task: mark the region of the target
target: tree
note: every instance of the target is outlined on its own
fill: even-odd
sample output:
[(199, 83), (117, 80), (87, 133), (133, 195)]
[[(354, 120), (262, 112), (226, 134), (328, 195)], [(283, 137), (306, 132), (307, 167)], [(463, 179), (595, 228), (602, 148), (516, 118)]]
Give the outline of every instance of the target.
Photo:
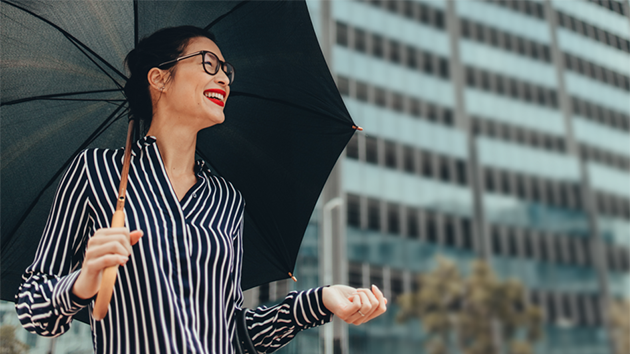
[(16, 338), (15, 333), (17, 327), (9, 325), (4, 325), (0, 327), (0, 354), (21, 354), (26, 353), (29, 348), (25, 343), (23, 343)]
[(611, 301), (610, 310), (610, 318), (612, 330), (612, 337), (615, 348), (615, 354), (621, 354), (630, 353), (630, 299), (624, 300)]
[(432, 271), (420, 276), (420, 289), (416, 292), (400, 295), (398, 302), (401, 308), (397, 319), (402, 322), (414, 317), (420, 319), (428, 336), (427, 349), (430, 354), (447, 354), (449, 345), (456, 344), (464, 354), (490, 354), (495, 353), (532, 354), (531, 344), (541, 338), (543, 317), (540, 309), (528, 303), (525, 298), (525, 290), (521, 283), (515, 280), (500, 281), (488, 265), (482, 261), (473, 261), (469, 278), (462, 277), (454, 262), (438, 256), (437, 267)]
[(421, 275), (419, 281), (421, 285), (420, 289), (416, 292), (401, 295), (398, 300), (401, 309), (398, 315), (398, 320), (402, 322), (414, 317), (421, 318), (425, 330), (430, 337), (426, 348), (430, 354), (446, 354), (449, 335), (455, 330), (455, 322), (452, 315), (453, 310), (462, 297), (464, 290), (464, 284), (457, 268), (454, 263), (440, 257), (436, 269), (432, 272)]

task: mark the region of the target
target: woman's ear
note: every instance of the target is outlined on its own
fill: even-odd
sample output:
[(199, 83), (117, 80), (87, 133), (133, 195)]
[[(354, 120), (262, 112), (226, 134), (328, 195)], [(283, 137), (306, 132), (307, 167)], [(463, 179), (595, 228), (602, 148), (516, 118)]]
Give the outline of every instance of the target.
[(155, 67), (148, 72), (147, 77), (150, 87), (157, 91), (162, 92), (166, 89), (166, 85), (168, 72)]

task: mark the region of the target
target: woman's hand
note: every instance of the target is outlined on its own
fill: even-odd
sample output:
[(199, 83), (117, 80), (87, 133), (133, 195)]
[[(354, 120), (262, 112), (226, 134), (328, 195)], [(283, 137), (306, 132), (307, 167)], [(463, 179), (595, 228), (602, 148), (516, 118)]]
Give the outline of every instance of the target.
[(127, 228), (104, 228), (97, 231), (89, 240), (81, 271), (71, 291), (78, 297), (82, 299), (89, 299), (96, 295), (100, 287), (103, 270), (106, 268), (117, 265), (124, 266), (132, 253), (131, 245), (135, 245), (143, 234), (140, 229), (130, 233)]
[(327, 309), (332, 312), (338, 317), (348, 323), (358, 325), (365, 323), (383, 314), (386, 310), (387, 300), (376, 286), (372, 284), (372, 290), (366, 289), (357, 289), (343, 285), (335, 285), (323, 288), (323, 302)]

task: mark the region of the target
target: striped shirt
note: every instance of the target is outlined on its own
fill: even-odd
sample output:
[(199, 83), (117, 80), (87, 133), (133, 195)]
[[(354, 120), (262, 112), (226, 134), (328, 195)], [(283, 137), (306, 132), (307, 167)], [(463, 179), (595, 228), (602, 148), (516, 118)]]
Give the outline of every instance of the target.
[[(323, 304), (321, 288), (300, 292), (291, 292), (279, 305), (251, 310), (241, 309), (243, 297), (240, 285), (244, 202), (242, 195), (229, 182), (211, 173), (203, 161), (198, 161), (195, 168), (197, 181), (180, 202), (171, 186), (154, 137), (145, 137), (133, 145), (125, 209), (127, 228), (144, 230), (144, 235), (134, 247), (128, 263), (120, 269), (107, 316), (101, 321), (90, 319), (95, 353), (234, 353), (235, 317), (237, 312), (244, 311), (249, 333), (258, 353), (270, 353), (285, 345), (301, 330), (329, 322), (332, 315)], [(62, 178), (33, 263), (25, 272), (22, 284), (16, 296), (16, 309), (22, 325), (31, 332), (46, 336), (58, 336), (68, 331), (74, 314), (87, 305), (92, 312), (93, 299), (83, 300), (75, 296), (71, 290), (79, 274), (89, 238), (99, 229), (108, 227), (114, 211), (124, 150), (89, 149), (82, 152), (74, 160)]]

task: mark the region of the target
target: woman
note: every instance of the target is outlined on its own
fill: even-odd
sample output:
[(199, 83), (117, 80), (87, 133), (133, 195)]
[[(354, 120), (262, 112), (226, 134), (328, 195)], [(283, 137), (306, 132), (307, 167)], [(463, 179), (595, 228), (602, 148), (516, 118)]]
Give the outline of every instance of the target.
[(333, 314), (357, 326), (385, 312), (387, 301), (375, 286), (370, 290), (337, 285), (288, 294), (282, 303), (270, 308), (242, 309), (243, 296), (240, 286), (244, 200), (239, 192), (227, 181), (212, 174), (202, 161), (195, 161), (196, 132), (224, 121), (224, 110), (235, 71), (224, 59), (211, 34), (199, 28), (186, 26), (160, 30), (142, 41), (125, 59), (131, 75), (125, 89), (132, 115), (149, 128), (146, 136), (133, 145), (125, 211), (128, 228), (108, 228), (114, 210), (123, 154), (122, 150), (88, 149), (77, 156), (61, 180), (34, 262), (25, 272), (16, 307), (22, 324), (29, 331), (48, 336), (57, 336), (67, 331), (74, 315), (85, 306), (90, 306), (98, 291), (103, 269), (117, 264), (121, 265), (108, 314), (102, 321), (91, 320), (95, 352), (100, 353), (233, 353), (237, 318), (244, 318), (243, 328), (258, 352), (269, 353), (283, 346), (300, 331), (328, 322)]

